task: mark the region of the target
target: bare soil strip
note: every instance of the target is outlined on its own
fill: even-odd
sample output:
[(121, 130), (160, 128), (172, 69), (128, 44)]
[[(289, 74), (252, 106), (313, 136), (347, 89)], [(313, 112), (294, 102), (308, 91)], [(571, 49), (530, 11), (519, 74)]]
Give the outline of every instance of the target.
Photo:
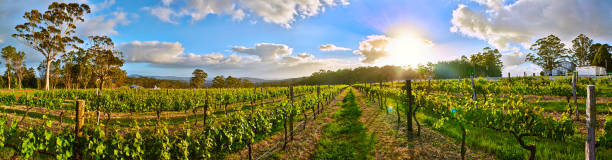
[[(322, 132), (323, 132), (322, 127), (331, 121), (331, 117), (337, 110), (340, 107), (338, 103), (339, 101), (340, 103), (348, 91), (344, 90), (340, 95), (336, 97), (329, 105), (325, 106), (325, 110), (318, 114), (314, 122), (310, 118), (307, 122), (307, 124), (304, 130), (300, 129), (301, 125), (294, 125), (302, 131), (294, 133), (294, 140), (288, 143), (284, 152), (282, 149), (276, 153), (272, 153), (264, 159), (312, 159), (318, 141)], [(256, 159), (263, 154), (278, 144), (282, 145), (283, 139), (283, 132), (279, 132), (274, 135), (258, 142), (252, 145), (252, 153), (253, 159)], [(227, 156), (226, 159), (248, 159), (248, 148), (246, 147), (240, 151)], [(311, 112), (307, 112), (309, 115)]]
[[(460, 152), (460, 144), (455, 144), (451, 138), (442, 135), (430, 129), (425, 126), (421, 126), (421, 135), (409, 138), (408, 137), (405, 132), (405, 125), (400, 125), (400, 129), (399, 133), (397, 129), (396, 114), (386, 114), (377, 106), (366, 104), (361, 94), (358, 90), (354, 89), (353, 90), (362, 109), (363, 114), (360, 120), (365, 124), (370, 132), (374, 132), (377, 141), (376, 145), (375, 158), (378, 159), (461, 159)], [(494, 159), (494, 156), (489, 155), (479, 152), (475, 153), (472, 150), (468, 149), (466, 153), (466, 159)], [(414, 128), (416, 134), (416, 123), (413, 123)]]

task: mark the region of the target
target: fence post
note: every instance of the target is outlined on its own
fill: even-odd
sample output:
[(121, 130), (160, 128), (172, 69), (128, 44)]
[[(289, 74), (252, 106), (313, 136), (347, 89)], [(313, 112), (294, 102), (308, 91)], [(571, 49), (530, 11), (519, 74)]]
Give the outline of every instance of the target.
[(81, 100), (77, 100), (76, 114), (75, 117), (76, 124), (75, 129), (75, 133), (77, 137), (81, 137), (82, 135), (82, 130), (84, 123), (84, 115), (85, 105), (85, 101)]
[(75, 114), (75, 122), (76, 120), (75, 129), (75, 133), (77, 140), (76, 139), (77, 144), (74, 146), (75, 152), (75, 158), (79, 159), (81, 158), (80, 145), (82, 145), (78, 143), (79, 141), (78, 139), (83, 136), (82, 127), (83, 129), (84, 123), (84, 119), (85, 105), (85, 101), (81, 100), (77, 100), (77, 104)]
[(316, 114), (318, 113), (320, 109), (319, 104), (320, 106), (320, 85), (317, 85), (317, 98), (319, 99), (316, 107), (316, 111), (312, 111), (314, 112), (314, 116), (316, 119)]
[(472, 97), (475, 102), (476, 100), (477, 96), (476, 98), (475, 88), (473, 76), (471, 76), (470, 79), (471, 79), (471, 83), (473, 95), (473, 97)]
[(406, 91), (406, 97), (408, 105), (408, 109), (406, 109), (407, 123), (407, 131), (411, 134), (413, 130), (412, 125), (412, 95), (411, 80), (406, 80), (406, 87), (405, 85)]
[(586, 110), (586, 120), (587, 136), (585, 146), (585, 160), (595, 160), (595, 143), (596, 145), (595, 136), (595, 130), (597, 122), (596, 113), (596, 93), (595, 86), (593, 85), (588, 85), (587, 88)]
[(576, 119), (579, 119), (579, 113), (577, 103), (576, 87), (575, 85), (577, 78), (577, 73), (574, 73), (572, 77), (572, 86), (574, 102), (575, 111), (575, 115)]
[(294, 126), (293, 124), (295, 111), (294, 98), (293, 87), (291, 84), (290, 88), (290, 92), (291, 106), (292, 106), (291, 109), (289, 117), (290, 133), (290, 140), (292, 141), (294, 138), (293, 129), (294, 131)]

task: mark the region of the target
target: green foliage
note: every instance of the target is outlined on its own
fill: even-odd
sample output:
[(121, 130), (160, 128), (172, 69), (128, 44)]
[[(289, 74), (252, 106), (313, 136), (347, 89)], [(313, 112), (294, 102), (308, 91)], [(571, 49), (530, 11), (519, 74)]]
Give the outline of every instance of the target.
[(208, 76), (208, 74), (201, 69), (195, 69), (192, 74), (193, 76), (190, 80), (190, 86), (193, 88), (202, 88), (204, 86), (205, 82), (205, 80)]
[(612, 116), (607, 116), (605, 120), (603, 137), (601, 137), (599, 142), (601, 146), (605, 147), (606, 148), (612, 148)]
[(607, 49), (606, 45), (602, 45), (598, 50), (594, 56), (593, 61), (592, 59), (591, 65), (596, 66), (605, 67), (609, 67), (605, 69), (607, 70), (605, 71), (612, 71), (612, 56), (609, 52), (608, 47)]
[(526, 58), (526, 60), (542, 67), (548, 74), (552, 74), (552, 70), (558, 67), (559, 64), (568, 56), (567, 49), (564, 48), (565, 44), (561, 42), (559, 38), (553, 35), (549, 35), (549, 36), (538, 39), (529, 49), (536, 52), (534, 53), (529, 53)]

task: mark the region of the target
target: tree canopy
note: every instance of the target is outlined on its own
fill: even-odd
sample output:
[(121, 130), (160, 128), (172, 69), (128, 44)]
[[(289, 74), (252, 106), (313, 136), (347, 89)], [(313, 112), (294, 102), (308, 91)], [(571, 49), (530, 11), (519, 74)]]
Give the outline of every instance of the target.
[(193, 88), (202, 88), (204, 86), (205, 82), (205, 80), (208, 76), (206, 72), (205, 72), (201, 69), (195, 69), (192, 73), (193, 77), (191, 77), (190, 82), (190, 86)]
[(590, 52), (589, 50), (592, 44), (593, 40), (592, 40), (584, 34), (580, 34), (573, 40), (572, 41), (572, 46), (571, 50), (572, 56), (570, 56), (570, 61), (574, 64), (578, 66), (585, 66), (590, 64), (589, 56)]
[(529, 49), (536, 52), (534, 53), (528, 53), (526, 60), (531, 62), (543, 68), (549, 75), (552, 74), (552, 70), (558, 67), (560, 63), (566, 60), (567, 56), (567, 50), (564, 45), (559, 38), (553, 35), (548, 36), (543, 38), (538, 39)]
[(86, 4), (54, 2), (48, 6), (48, 10), (42, 13), (37, 10), (32, 10), (24, 14), (25, 23), (15, 26), (17, 33), (12, 35), (13, 37), (26, 42), (24, 43), (42, 54), (45, 58), (46, 66), (45, 90), (49, 90), (49, 70), (51, 63), (57, 55), (59, 55), (63, 53), (70, 47), (76, 48), (76, 45), (84, 42), (78, 37), (74, 35), (76, 30), (76, 23), (85, 21), (83, 17), (86, 13), (90, 13), (90, 7)]

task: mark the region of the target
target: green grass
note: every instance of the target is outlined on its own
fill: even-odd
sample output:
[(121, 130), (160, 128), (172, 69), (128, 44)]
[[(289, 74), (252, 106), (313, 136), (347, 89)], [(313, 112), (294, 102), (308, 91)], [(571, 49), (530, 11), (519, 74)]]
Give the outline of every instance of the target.
[[(527, 159), (529, 154), (527, 150), (521, 148), (518, 142), (511, 134), (497, 131), (485, 128), (477, 128), (469, 126), (465, 128), (467, 129), (466, 145), (473, 149), (483, 150), (489, 153), (495, 154), (498, 159)], [(560, 141), (555, 141), (547, 139), (531, 137), (525, 138), (526, 144), (536, 144), (537, 148), (536, 155), (536, 159), (554, 159), (559, 160), (568, 159), (584, 159), (584, 149), (585, 137), (580, 135), (576, 135), (569, 138), (564, 142)], [(454, 121), (449, 121), (436, 130), (440, 133), (455, 139), (458, 143), (461, 138), (461, 132), (459, 124)], [(437, 120), (435, 116), (424, 114), (419, 111), (417, 118), (426, 125), (431, 127)], [(597, 150), (597, 159), (604, 159), (607, 157), (612, 157), (612, 148), (607, 148), (599, 147)]]
[[(542, 108), (546, 111), (563, 112), (567, 111), (568, 107), (568, 103), (565, 101), (555, 101), (551, 102), (537, 102), (531, 103)], [(604, 113), (609, 114), (612, 109), (612, 104), (604, 103), (597, 103), (596, 105), (596, 109), (598, 113)], [(583, 113), (585, 112), (586, 104), (582, 102), (578, 102), (577, 105), (580, 112)], [(571, 103), (572, 110), (575, 110), (573, 100), (571, 100), (570, 105)]]
[(367, 129), (363, 124), (359, 122), (359, 118), (362, 112), (359, 108), (359, 106), (355, 100), (355, 95), (350, 91), (344, 99), (342, 107), (334, 116), (334, 121), (323, 127), (324, 131), (322, 137), (318, 143), (314, 159), (373, 159), (372, 154), (373, 154), (375, 138), (373, 134), (367, 133)]

